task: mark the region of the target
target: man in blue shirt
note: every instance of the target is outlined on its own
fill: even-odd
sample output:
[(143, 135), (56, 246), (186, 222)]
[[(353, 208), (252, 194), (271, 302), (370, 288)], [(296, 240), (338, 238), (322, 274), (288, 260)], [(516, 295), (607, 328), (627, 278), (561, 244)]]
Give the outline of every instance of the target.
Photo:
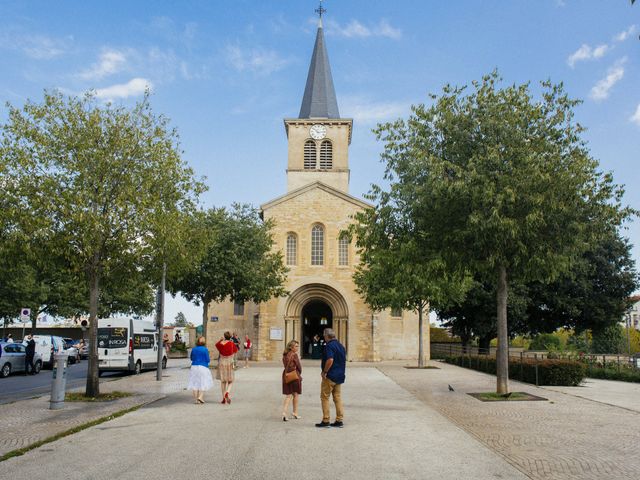
[[(341, 386), (345, 380), (346, 354), (344, 346), (336, 339), (335, 333), (332, 329), (326, 328), (323, 333), (326, 344), (322, 353), (321, 372), (322, 381), (321, 386), (321, 401), (323, 413), (323, 417), (322, 422), (315, 424), (318, 428), (333, 427), (343, 428), (343, 406), (341, 396)], [(336, 417), (335, 422), (330, 423), (330, 408), (329, 399), (332, 395), (336, 411)]]

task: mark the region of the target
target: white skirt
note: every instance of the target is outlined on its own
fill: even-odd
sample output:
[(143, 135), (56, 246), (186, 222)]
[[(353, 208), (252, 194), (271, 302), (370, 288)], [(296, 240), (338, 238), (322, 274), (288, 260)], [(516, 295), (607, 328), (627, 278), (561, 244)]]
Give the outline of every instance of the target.
[(191, 366), (190, 371), (188, 387), (186, 387), (190, 390), (207, 390), (211, 389), (213, 385), (213, 381), (210, 369), (204, 366), (198, 365), (196, 366)]

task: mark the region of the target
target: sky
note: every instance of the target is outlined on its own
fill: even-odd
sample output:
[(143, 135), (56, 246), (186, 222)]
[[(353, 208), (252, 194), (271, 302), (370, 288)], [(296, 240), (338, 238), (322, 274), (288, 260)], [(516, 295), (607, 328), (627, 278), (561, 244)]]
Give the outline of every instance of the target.
[[(5, 101), (17, 106), (42, 99), (43, 90), (57, 88), (68, 94), (80, 94), (92, 88), (101, 100), (132, 106), (150, 87), (154, 111), (170, 118), (180, 135), (183, 157), (210, 188), (202, 197), (203, 206), (225, 206), (237, 201), (258, 206), (286, 192), (287, 141), (282, 119), (298, 116), (316, 32), (318, 0), (86, 1), (0, 1), (0, 121), (6, 120)], [(424, 0), (368, 1), (360, 0), (325, 0), (325, 36), (341, 117), (355, 119), (350, 153), (350, 193), (361, 198), (373, 184), (381, 184), (384, 168), (379, 159), (382, 146), (371, 131), (378, 123), (408, 116), (411, 104), (428, 103), (428, 93), (438, 93), (445, 84), (466, 85), (497, 68), (507, 84), (530, 82), (535, 92), (541, 80), (563, 82), (570, 96), (584, 101), (575, 109), (577, 120), (587, 128), (584, 137), (603, 171), (611, 171), (617, 183), (626, 185), (625, 203), (640, 210), (640, 5), (631, 6), (629, 0), (464, 0), (452, 1)], [(178, 299), (168, 299), (164, 321), (171, 321), (180, 310), (194, 323), (201, 323), (201, 309)], [(640, 237), (640, 224), (636, 220), (624, 233), (635, 245)], [(634, 258), (640, 266), (640, 247), (634, 246)]]

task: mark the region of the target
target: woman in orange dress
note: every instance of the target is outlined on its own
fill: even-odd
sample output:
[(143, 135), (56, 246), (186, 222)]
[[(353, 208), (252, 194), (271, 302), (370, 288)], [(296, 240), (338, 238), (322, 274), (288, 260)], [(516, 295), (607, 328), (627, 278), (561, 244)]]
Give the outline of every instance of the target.
[[(298, 397), (302, 392), (302, 368), (298, 353), (299, 347), (299, 342), (295, 340), (291, 340), (288, 344), (283, 353), (283, 361), (284, 369), (282, 375), (282, 391), (285, 396), (284, 400), (282, 413), (283, 421), (287, 421), (287, 411), (290, 401), (293, 400), (293, 408), (292, 419), (298, 419), (302, 418), (298, 414)], [(298, 373), (298, 379), (289, 383), (285, 383), (285, 373), (290, 372), (296, 370)]]
[(222, 399), (221, 404), (231, 404), (231, 399), (230, 394), (232, 385), (234, 380), (233, 358), (238, 349), (234, 342), (230, 340), (232, 335), (227, 331), (221, 339), (215, 345), (220, 354), (218, 368), (216, 373), (216, 377), (221, 383)]

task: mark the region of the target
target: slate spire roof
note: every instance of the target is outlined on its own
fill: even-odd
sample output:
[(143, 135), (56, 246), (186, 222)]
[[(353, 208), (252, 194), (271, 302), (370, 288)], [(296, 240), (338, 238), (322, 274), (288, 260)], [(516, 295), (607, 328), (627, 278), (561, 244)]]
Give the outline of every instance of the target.
[(323, 118), (336, 119), (340, 118), (338, 109), (337, 100), (333, 83), (330, 66), (324, 40), (322, 19), (320, 19), (315, 42), (314, 48), (299, 116), (300, 119), (315, 118)]

